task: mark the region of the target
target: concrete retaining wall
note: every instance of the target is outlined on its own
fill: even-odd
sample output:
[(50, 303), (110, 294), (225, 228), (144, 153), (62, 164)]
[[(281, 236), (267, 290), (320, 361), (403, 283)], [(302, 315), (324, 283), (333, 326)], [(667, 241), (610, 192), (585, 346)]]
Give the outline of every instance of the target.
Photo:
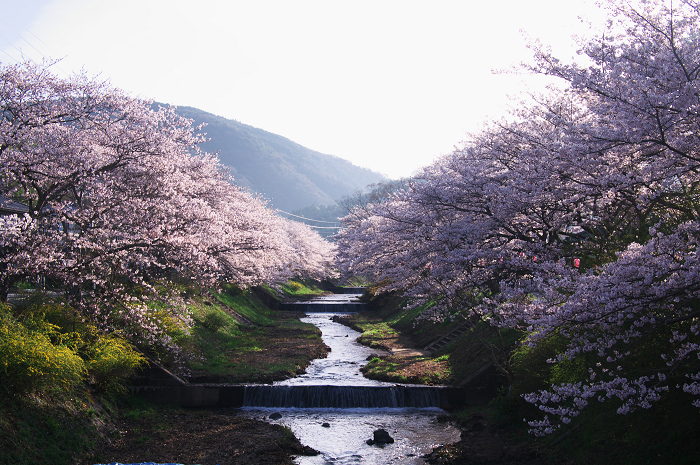
[(131, 389), (138, 395), (155, 402), (173, 404), (185, 407), (241, 407), (243, 404), (243, 399), (245, 386), (241, 385), (194, 385), (174, 386), (136, 386)]

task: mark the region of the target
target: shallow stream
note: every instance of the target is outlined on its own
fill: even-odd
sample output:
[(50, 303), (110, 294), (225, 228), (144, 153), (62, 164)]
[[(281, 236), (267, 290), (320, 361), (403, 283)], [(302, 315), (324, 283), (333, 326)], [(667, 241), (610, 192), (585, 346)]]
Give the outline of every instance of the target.
[[(413, 408), (376, 408), (372, 409), (350, 408), (335, 409), (329, 408), (305, 409), (301, 408), (243, 408), (248, 416), (288, 426), (302, 443), (322, 452), (318, 457), (297, 457), (294, 462), (300, 465), (339, 464), (424, 464), (421, 456), (428, 453), (438, 445), (458, 442), (460, 435), (460, 430), (448, 422), (438, 422), (438, 416), (446, 413), (438, 408), (417, 409)], [(355, 342), (360, 333), (331, 320), (333, 313), (309, 313), (302, 321), (314, 324), (321, 329), (323, 341), (332, 349), (327, 358), (314, 360), (308, 368), (306, 374), (273, 385), (283, 385), (391, 386), (393, 384), (366, 379), (360, 371), (369, 356), (382, 353)], [(365, 441), (373, 437), (373, 431), (384, 428), (396, 440), (393, 444), (369, 446)], [(282, 414), (280, 419), (273, 420), (268, 417), (276, 413)]]

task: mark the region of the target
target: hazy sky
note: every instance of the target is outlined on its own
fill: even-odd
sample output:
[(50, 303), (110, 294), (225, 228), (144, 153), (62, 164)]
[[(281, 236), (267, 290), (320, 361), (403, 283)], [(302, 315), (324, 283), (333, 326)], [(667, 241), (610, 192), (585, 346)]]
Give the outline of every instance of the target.
[[(575, 48), (571, 34), (585, 35), (602, 25), (603, 16), (590, 0), (502, 0), (424, 1), (244, 0), (0, 0), (0, 62), (13, 63), (23, 59), (61, 58), (54, 71), (66, 75), (81, 69), (137, 96), (172, 104), (194, 107), (276, 133), (312, 149), (339, 156), (394, 178), (408, 176), (464, 140), (467, 132), (477, 132), (483, 122), (499, 115), (532, 80), (529, 76), (491, 73), (495, 69), (506, 69), (530, 57), (522, 31), (549, 44), (564, 57), (571, 56)], [(591, 24), (579, 21), (578, 15), (591, 20)]]

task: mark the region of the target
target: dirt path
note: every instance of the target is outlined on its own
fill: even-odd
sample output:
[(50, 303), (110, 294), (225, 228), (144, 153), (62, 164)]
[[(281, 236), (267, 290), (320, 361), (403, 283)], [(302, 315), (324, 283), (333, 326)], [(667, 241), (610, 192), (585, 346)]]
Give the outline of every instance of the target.
[(419, 349), (408, 347), (406, 347), (396, 344), (392, 347), (390, 347), (391, 351), (391, 355), (401, 358), (422, 357), (428, 357), (429, 353)]

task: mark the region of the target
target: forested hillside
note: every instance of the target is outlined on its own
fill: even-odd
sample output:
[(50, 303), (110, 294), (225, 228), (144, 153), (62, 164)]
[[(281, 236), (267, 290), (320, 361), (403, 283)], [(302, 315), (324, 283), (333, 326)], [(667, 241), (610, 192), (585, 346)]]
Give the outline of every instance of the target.
[(386, 180), (384, 176), (367, 169), (359, 167), (341, 158), (316, 152), (281, 136), (232, 120), (223, 118), (192, 107), (177, 107), (177, 114), (194, 120), (195, 124), (207, 123), (203, 130), (209, 140), (201, 145), (202, 150), (218, 153), (221, 163), (230, 168), (237, 184), (262, 195), (269, 200), (274, 208), (289, 211), (313, 205), (325, 205), (332, 204), (343, 196), (350, 195), (368, 185)]

